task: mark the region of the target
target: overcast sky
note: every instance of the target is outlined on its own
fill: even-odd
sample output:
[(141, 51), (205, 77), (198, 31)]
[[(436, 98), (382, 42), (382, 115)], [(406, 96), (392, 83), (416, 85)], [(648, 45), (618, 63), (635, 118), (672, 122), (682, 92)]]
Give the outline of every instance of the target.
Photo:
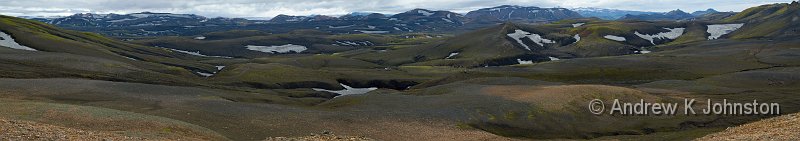
[(664, 12), (676, 9), (681, 9), (688, 12), (712, 8), (722, 11), (740, 11), (749, 7), (765, 4), (790, 2), (793, 0), (0, 0), (0, 14), (15, 16), (64, 16), (79, 13), (132, 13), (145, 11), (196, 14), (209, 17), (260, 17), (269, 18), (279, 14), (296, 15), (341, 15), (353, 12), (374, 12), (392, 14), (418, 8), (423, 8), (433, 10), (447, 10), (462, 13), (477, 9), (502, 5), (518, 5), (525, 6), (574, 8), (579, 7), (591, 7), (646, 11)]

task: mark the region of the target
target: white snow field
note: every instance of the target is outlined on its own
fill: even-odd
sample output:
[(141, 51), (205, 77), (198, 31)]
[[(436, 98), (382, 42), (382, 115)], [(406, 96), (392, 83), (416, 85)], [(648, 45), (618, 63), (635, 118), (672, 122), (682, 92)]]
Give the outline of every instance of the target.
[(453, 52), (455, 53), (451, 53), (444, 59), (450, 59), (455, 56), (459, 54), (459, 52)]
[(532, 60), (524, 61), (526, 60), (517, 59), (518, 63), (521, 64), (533, 64), (533, 61)]
[(533, 34), (522, 30), (517, 29), (514, 33), (510, 33), (506, 35), (514, 39), (520, 44), (526, 48), (527, 50), (531, 50), (529, 46), (523, 43), (522, 39), (527, 37), (527, 38), (531, 39), (535, 43), (543, 47), (544, 47), (544, 43), (555, 43), (555, 41), (543, 38), (543, 37), (537, 34)]
[(741, 24), (723, 24), (707, 25), (707, 31), (710, 35), (709, 37), (708, 35), (708, 40), (712, 40), (717, 39), (723, 35), (727, 34), (736, 30), (740, 28), (745, 24), (743, 23), (739, 23)]
[(425, 16), (430, 16), (434, 14), (434, 13), (422, 10), (418, 10), (417, 12)]
[(651, 42), (651, 44), (656, 45), (654, 42), (655, 39), (665, 39), (663, 38), (670, 39), (675, 39), (684, 34), (685, 28), (663, 28), (670, 31), (666, 32), (663, 32), (652, 35), (646, 34), (642, 34), (637, 31), (636, 30), (634, 34), (642, 38)]
[(360, 94), (364, 94), (374, 90), (375, 90), (379, 89), (377, 87), (363, 88), (354, 88), (341, 83), (339, 84), (345, 88), (344, 90), (330, 90), (318, 88), (312, 88), (313, 90), (318, 91), (322, 91), (334, 93), (339, 94), (341, 95), (337, 96), (336, 97), (347, 95)]
[(287, 45), (273, 46), (264, 46), (250, 45), (246, 45), (246, 48), (250, 50), (263, 52), (268, 53), (276, 53), (274, 52), (281, 53), (288, 53), (293, 51), (298, 53), (304, 51), (308, 49), (305, 46), (289, 44), (285, 44)]
[(612, 35), (605, 35), (604, 38), (616, 41), (621, 41), (619, 42), (626, 41), (626, 38), (618, 36)]
[(210, 77), (214, 75), (213, 73), (206, 73), (198, 71), (197, 73), (196, 71), (197, 74), (202, 76), (205, 77)]
[(8, 47), (14, 49), (26, 50), (33, 51), (38, 51), (34, 49), (26, 46), (21, 45), (15, 41), (14, 40), (11, 36), (3, 32), (0, 32), (0, 46), (3, 46)]

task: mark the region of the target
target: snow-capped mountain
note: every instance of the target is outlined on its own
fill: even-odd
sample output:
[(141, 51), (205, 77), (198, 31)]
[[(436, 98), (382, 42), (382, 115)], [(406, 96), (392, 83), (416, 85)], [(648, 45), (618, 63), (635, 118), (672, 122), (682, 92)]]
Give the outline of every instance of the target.
[(117, 14), (101, 14), (83, 13), (61, 18), (50, 19), (47, 23), (62, 26), (76, 26), (83, 27), (87, 26), (104, 27), (116, 27), (139, 26), (152, 26), (156, 25), (167, 26), (200, 26), (212, 24), (227, 24), (240, 22), (244, 22), (248, 21), (244, 19), (214, 18), (207, 18), (202, 16), (191, 14), (181, 14), (161, 13), (144, 12), (140, 13), (124, 14), (125, 15)]
[[(181, 35), (187, 34), (198, 27), (215, 27), (227, 25), (241, 25), (254, 23), (254, 21), (241, 18), (221, 18), (223, 17), (212, 18), (191, 14), (154, 13), (152, 12), (140, 12), (142, 13), (120, 14), (103, 14), (81, 13), (65, 17), (48, 19), (40, 18), (36, 20), (70, 29), (96, 32), (103, 33), (107, 35), (118, 36), (148, 36)], [(110, 30), (127, 30), (128, 32), (123, 35), (114, 35), (104, 32)], [(203, 29), (207, 31), (212, 29)]]
[(279, 23), (292, 22), (305, 22), (316, 21), (320, 21), (337, 20), (337, 17), (328, 16), (324, 15), (301, 16), (295, 16), (285, 15), (281, 14), (269, 20), (271, 22)]
[(415, 24), (419, 25), (429, 23), (433, 23), (454, 25), (458, 25), (462, 24), (465, 20), (464, 16), (460, 14), (448, 11), (435, 11), (424, 9), (415, 9), (401, 13), (396, 14), (389, 17), (389, 20), (396, 21), (407, 24)]
[(505, 5), (496, 7), (479, 9), (470, 12), (465, 15), (449, 11), (421, 9), (415, 9), (391, 15), (376, 13), (356, 12), (338, 17), (323, 15), (300, 16), (296, 15), (279, 15), (268, 20), (250, 20), (242, 18), (209, 18), (192, 14), (180, 14), (147, 12), (127, 14), (77, 14), (65, 17), (49, 19), (37, 19), (40, 21), (69, 29), (96, 32), (110, 36), (180, 36), (195, 35), (210, 32), (240, 29), (249, 30), (257, 30), (276, 33), (289, 32), (298, 29), (312, 29), (335, 33), (366, 33), (373, 34), (419, 32), (452, 32), (463, 29), (487, 27), (508, 21), (529, 22), (550, 22), (564, 19), (581, 18), (580, 14), (564, 8), (544, 8)]
[(352, 13), (338, 17), (339, 19), (344, 20), (369, 20), (382, 19), (386, 18), (386, 16), (385, 14), (377, 13), (368, 13), (354, 12)]
[(696, 16), (700, 16), (708, 14), (717, 13), (718, 13), (720, 12), (714, 9), (710, 8), (704, 11), (696, 11), (691, 13), (691, 15)]
[(579, 18), (583, 17), (579, 13), (563, 8), (548, 8), (530, 7), (510, 5), (503, 5), (499, 6), (490, 8), (485, 8), (473, 11), (468, 12), (465, 17), (478, 21), (520, 21), (533, 22), (554, 21), (558, 20), (575, 18)]
[(631, 15), (629, 14), (624, 16), (619, 19), (621, 20), (647, 20), (651, 21), (666, 20), (686, 20), (696, 17), (679, 9), (668, 12), (664, 13), (647, 14), (641, 15)]
[(576, 12), (580, 14), (585, 17), (595, 17), (606, 20), (615, 20), (626, 15), (635, 15), (652, 14), (656, 14), (657, 12), (636, 11), (626, 10), (613, 9), (599, 8), (585, 7), (581, 7), (583, 8), (577, 8), (569, 9)]

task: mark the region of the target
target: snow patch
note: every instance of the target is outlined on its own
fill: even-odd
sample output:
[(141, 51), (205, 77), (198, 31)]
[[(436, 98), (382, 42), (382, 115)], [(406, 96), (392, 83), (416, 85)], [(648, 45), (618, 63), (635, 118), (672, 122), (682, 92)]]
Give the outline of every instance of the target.
[(521, 64), (533, 64), (533, 61), (531, 60), (526, 60), (528, 61), (525, 60), (517, 59), (518, 63)]
[(205, 77), (209, 77), (213, 76), (218, 73), (224, 68), (227, 66), (215, 66), (217, 69), (217, 71), (211, 73), (207, 73), (199, 71), (194, 72), (201, 76)]
[(338, 44), (333, 44), (335, 45), (352, 46), (371, 46), (375, 44), (369, 41), (334, 41)]
[(561, 59), (554, 57), (550, 56), (552, 57), (547, 57), (552, 61), (556, 61)]
[(359, 30), (353, 30), (355, 31), (362, 32), (360, 33), (373, 34), (378, 34), (389, 33), (389, 31), (375, 31)]
[[(222, 56), (213, 56), (201, 54), (200, 51), (188, 51), (176, 49), (170, 48), (165, 48), (176, 52), (178, 52), (191, 55), (205, 57), (209, 57), (226, 58), (232, 58), (234, 57)], [(156, 47), (158, 47), (157, 45)]]
[(644, 34), (642, 34), (637, 31), (636, 30), (634, 34), (642, 38), (651, 42), (651, 44), (656, 45), (654, 42), (655, 39), (665, 39), (663, 38), (669, 39), (673, 39), (673, 40), (677, 38), (683, 34), (685, 30), (685, 28), (664, 28), (662, 29), (671, 30), (667, 32), (662, 32), (654, 35)]
[(114, 23), (117, 22), (121, 22), (125, 21), (136, 20), (140, 18), (132, 18), (134, 19), (128, 18), (124, 18), (126, 19), (122, 19), (107, 21), (108, 22)]
[(712, 40), (717, 39), (723, 35), (727, 34), (736, 30), (740, 28), (745, 24), (743, 23), (739, 24), (721, 24), (711, 25), (707, 25), (708, 27), (707, 31), (710, 35), (709, 37), (708, 35), (708, 40)]
[(621, 41), (626, 41), (626, 39), (627, 38), (618, 36), (612, 35), (608, 35), (604, 36), (604, 38), (616, 41), (620, 41), (623, 42)]
[(445, 59), (453, 59), (451, 58), (459, 54), (459, 52), (452, 52), (454, 53), (450, 53)]
[(0, 32), (0, 46), (3, 46), (8, 47), (14, 49), (26, 50), (33, 51), (38, 51), (34, 49), (26, 46), (20, 45), (19, 43), (15, 42), (13, 38), (10, 35), (3, 32)]
[(377, 87), (363, 88), (354, 88), (341, 83), (339, 84), (346, 89), (342, 90), (330, 90), (318, 88), (312, 88), (313, 90), (318, 91), (330, 92), (333, 93), (340, 94), (339, 96), (335, 96), (337, 97), (346, 95), (363, 94), (367, 93), (371, 91), (379, 89)]
[(352, 25), (338, 26), (334, 26), (328, 25), (328, 28), (334, 29), (347, 28), (352, 27), (357, 25)]
[(443, 20), (450, 23), (455, 23), (453, 21), (445, 18), (440, 18)]
[(579, 42), (581, 40), (581, 36), (580, 38), (579, 34), (575, 34), (574, 36), (574, 40), (575, 39), (577, 40), (572, 44)]
[(430, 16), (434, 14), (434, 13), (422, 10), (417, 10), (418, 13), (423, 15), (426, 16)]
[(139, 61), (139, 60), (131, 57), (125, 56), (120, 55), (123, 57), (130, 60)]
[(214, 75), (213, 73), (206, 73), (198, 71), (196, 73), (199, 75), (206, 77), (210, 77)]
[(530, 47), (523, 43), (522, 39), (527, 37), (527, 38), (531, 39), (535, 43), (543, 47), (544, 47), (544, 43), (555, 43), (555, 41), (547, 39), (545, 39), (541, 36), (537, 34), (534, 34), (521, 30), (517, 29), (514, 33), (512, 33), (506, 35), (514, 39), (520, 44), (526, 48), (527, 50), (531, 50)]
[(258, 51), (268, 53), (285, 53), (294, 52), (298, 53), (307, 50), (305, 46), (289, 44), (285, 44), (287, 45), (273, 46), (266, 46), (248, 45), (244, 46), (249, 50)]
[(643, 54), (651, 53), (651, 51), (647, 50), (643, 47), (642, 47), (640, 51), (634, 51), (634, 53)]
[(203, 36), (199, 36), (194, 38), (194, 39), (199, 40), (203, 40), (207, 38)]
[(583, 25), (586, 23), (576, 23), (571, 25), (574, 27), (578, 27)]

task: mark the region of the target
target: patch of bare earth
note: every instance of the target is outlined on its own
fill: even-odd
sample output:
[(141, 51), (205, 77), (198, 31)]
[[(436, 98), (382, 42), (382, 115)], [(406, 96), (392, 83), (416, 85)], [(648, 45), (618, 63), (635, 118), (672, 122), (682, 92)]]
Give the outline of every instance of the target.
[(541, 105), (548, 110), (555, 111), (563, 110), (569, 105), (576, 101), (582, 102), (590, 100), (594, 98), (607, 99), (620, 98), (618, 99), (631, 98), (653, 100), (660, 99), (641, 91), (629, 88), (603, 85), (569, 85), (547, 86), (536, 86), (514, 85), (503, 85), (501, 86), (492, 86), (482, 89), (483, 93), (513, 101), (529, 103), (535, 103)]
[(271, 137), (264, 140), (265, 141), (376, 141), (376, 140), (361, 136), (340, 136), (333, 134), (329, 134), (325, 133), (327, 134), (314, 134), (309, 136), (297, 137)]
[(131, 137), (123, 135), (106, 132), (87, 131), (76, 129), (39, 123), (27, 121), (12, 120), (0, 119), (0, 140), (146, 140), (143, 138)]
[(711, 134), (696, 140), (700, 141), (707, 141), (730, 140), (800, 140), (800, 113), (796, 113), (794, 114), (786, 115), (767, 119), (730, 128), (718, 133)]
[[(498, 141), (503, 140), (516, 140), (509, 138), (500, 136), (479, 130), (475, 129), (462, 129), (442, 121), (430, 119), (420, 119), (420, 121), (393, 121), (391, 120), (377, 121), (368, 125), (373, 127), (380, 127), (385, 129), (378, 129), (361, 133), (355, 135), (366, 135), (369, 137), (385, 140), (393, 141), (410, 140), (429, 140), (434, 141), (447, 140), (470, 141), (479, 141), (494, 140)], [(369, 127), (363, 127), (363, 129), (369, 129)]]

